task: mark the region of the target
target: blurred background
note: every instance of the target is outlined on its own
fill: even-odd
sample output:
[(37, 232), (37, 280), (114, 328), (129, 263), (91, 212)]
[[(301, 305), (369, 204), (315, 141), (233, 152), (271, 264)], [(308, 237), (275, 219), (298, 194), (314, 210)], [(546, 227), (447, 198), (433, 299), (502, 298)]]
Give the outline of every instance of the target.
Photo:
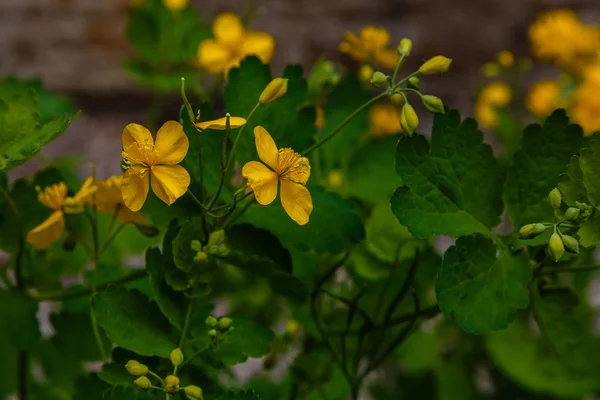
[[(517, 57), (529, 54), (528, 27), (543, 10), (569, 7), (587, 24), (600, 25), (600, 2), (596, 0), (417, 0), (254, 0), (250, 2), (227, 0), (198, 0), (191, 3), (202, 12), (207, 25), (219, 12), (230, 11), (241, 14), (250, 7), (257, 10), (250, 24), (251, 28), (272, 34), (277, 42), (273, 64), (275, 74), (281, 71), (286, 63), (302, 63), (307, 69), (321, 56), (358, 68), (355, 62), (339, 52), (338, 47), (345, 31), (358, 32), (365, 25), (383, 26), (389, 30), (394, 44), (404, 36), (413, 39), (414, 49), (407, 66), (409, 72), (430, 56), (442, 54), (454, 59), (450, 73), (432, 78), (427, 82), (448, 106), (461, 109), (463, 115), (473, 115), (473, 83), (480, 74), (482, 65), (493, 59), (500, 50), (510, 49)], [(144, 123), (151, 100), (148, 90), (137, 84), (122, 67), (123, 63), (134, 51), (127, 39), (128, 0), (1, 0), (0, 8), (0, 75), (13, 74), (22, 77), (40, 77), (48, 91), (68, 95), (83, 112), (64, 135), (45, 149), (42, 156), (51, 158), (65, 154), (80, 154), (97, 165), (99, 177), (119, 172), (121, 129), (129, 122)], [(160, 113), (171, 120), (178, 111), (180, 102), (176, 94), (161, 100)], [(29, 164), (16, 171), (16, 175), (26, 174), (37, 166)], [(537, 67), (530, 79), (536, 79), (548, 72)]]

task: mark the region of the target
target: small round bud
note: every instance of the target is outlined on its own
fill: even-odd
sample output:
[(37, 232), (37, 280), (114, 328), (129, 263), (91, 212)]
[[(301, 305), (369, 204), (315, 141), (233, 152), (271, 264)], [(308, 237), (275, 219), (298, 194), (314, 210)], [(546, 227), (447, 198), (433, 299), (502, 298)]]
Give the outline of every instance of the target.
[(421, 97), (421, 99), (423, 104), (426, 108), (429, 111), (435, 113), (440, 113), (444, 114), (445, 112), (443, 103), (441, 99), (435, 96), (431, 95), (425, 95)]
[(223, 317), (221, 318), (220, 318), (218, 326), (220, 331), (224, 332), (230, 329), (231, 326), (233, 322), (232, 319), (231, 319), (227, 317)]
[(365, 64), (360, 67), (358, 72), (360, 80), (365, 83), (370, 82), (372, 75), (373, 77), (374, 70), (370, 65), (366, 64)]
[(280, 78), (275, 78), (268, 84), (261, 94), (259, 98), (260, 103), (265, 104), (269, 103), (276, 100), (282, 96), (287, 92), (288, 79)]
[(184, 359), (184, 355), (180, 348), (177, 348), (170, 352), (170, 359), (174, 367), (178, 367), (183, 363)]
[(419, 69), (419, 73), (426, 75), (430, 75), (442, 73), (446, 72), (449, 68), (452, 60), (443, 56), (440, 55), (433, 57), (421, 65)]
[(129, 374), (136, 376), (143, 376), (147, 374), (149, 370), (147, 366), (138, 362), (138, 361), (133, 360), (129, 360), (125, 366)]
[(561, 235), (563, 236), (561, 238), (565, 248), (568, 252), (579, 254), (579, 244), (578, 240), (571, 236), (567, 235)]
[(575, 206), (581, 210), (583, 211), (587, 211), (591, 209), (591, 207), (585, 203), (579, 202), (580, 201), (575, 201)]
[(295, 336), (298, 332), (300, 328), (300, 324), (295, 320), (289, 320), (286, 325), (286, 334), (290, 335), (291, 336)]
[(218, 246), (224, 243), (226, 238), (224, 230), (219, 230), (212, 232), (209, 236), (208, 245), (214, 245)]
[(177, 376), (173, 375), (169, 375), (165, 378), (164, 383), (164, 388), (167, 393), (169, 393), (173, 394), (178, 392), (179, 390), (180, 379)]
[(563, 242), (560, 237), (557, 233), (553, 233), (550, 239), (549, 243), (549, 247), (548, 247), (550, 255), (554, 258), (555, 262), (559, 260), (564, 254), (565, 250)]
[(135, 380), (133, 382), (137, 388), (141, 391), (148, 391), (151, 387), (152, 385), (150, 380), (145, 376), (141, 376)]
[(209, 315), (206, 319), (205, 322), (206, 325), (212, 328), (216, 327), (218, 324), (218, 323), (217, 319), (212, 316)]
[(420, 80), (418, 77), (414, 76), (412, 77), (410, 77), (407, 82), (407, 87), (410, 88), (417, 90), (421, 89), (420, 88)]
[(203, 400), (203, 392), (201, 388), (197, 386), (193, 385), (189, 385), (184, 388), (184, 392), (188, 400)]
[(559, 189), (555, 188), (549, 193), (548, 198), (550, 203), (553, 209), (559, 209), (562, 202), (562, 195)]
[(214, 329), (212, 329), (208, 331), (208, 335), (213, 338), (216, 338), (218, 336), (218, 332)]
[(405, 97), (400, 93), (395, 93), (389, 97), (391, 101), (395, 104), (399, 106), (403, 106), (405, 103)]
[(190, 244), (191, 250), (192, 250), (197, 252), (202, 250), (202, 245), (200, 241), (196, 240), (192, 240)]
[(200, 264), (202, 264), (206, 262), (208, 258), (208, 256), (205, 252), (201, 251), (198, 251), (194, 257), (193, 259), (195, 263)]
[(565, 219), (568, 220), (574, 220), (578, 218), (580, 214), (581, 210), (578, 208), (572, 207), (570, 207), (566, 210), (565, 215)]
[(379, 71), (375, 71), (371, 77), (370, 82), (373, 86), (378, 88), (383, 86), (387, 83), (388, 79), (387, 75)]
[(407, 38), (402, 38), (397, 48), (398, 53), (406, 57), (409, 56), (412, 50), (412, 42), (411, 40)]
[(418, 127), (419, 122), (418, 117), (413, 107), (409, 103), (405, 103), (401, 110), (400, 124), (404, 132), (410, 136), (413, 134)]
[(540, 223), (537, 223), (533, 224), (528, 224), (522, 227), (521, 228), (519, 232), (520, 234), (521, 239), (530, 239), (535, 237), (539, 235), (545, 231), (546, 230), (546, 226)]
[(333, 170), (329, 173), (328, 178), (328, 183), (331, 188), (337, 189), (341, 187), (343, 182), (343, 176), (340, 170)]

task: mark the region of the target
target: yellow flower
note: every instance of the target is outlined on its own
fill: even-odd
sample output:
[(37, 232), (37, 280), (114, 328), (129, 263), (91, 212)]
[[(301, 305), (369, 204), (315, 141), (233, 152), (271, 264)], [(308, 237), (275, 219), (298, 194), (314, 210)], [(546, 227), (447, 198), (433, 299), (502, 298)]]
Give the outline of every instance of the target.
[(67, 185), (63, 182), (47, 187), (38, 193), (38, 200), (47, 207), (53, 210), (50, 216), (43, 222), (28, 232), (26, 239), (35, 249), (40, 250), (46, 249), (61, 238), (64, 232), (65, 224), (64, 218), (65, 214), (74, 214), (83, 212), (83, 206), (89, 203), (96, 189), (92, 177), (89, 177), (84, 183), (78, 193), (72, 197), (67, 197)]
[(499, 75), (500, 69), (498, 64), (494, 62), (489, 62), (484, 64), (481, 70), (483, 75), (486, 77), (494, 77)]
[(116, 213), (117, 218), (123, 223), (144, 223), (148, 221), (143, 215), (134, 212), (125, 206), (122, 193), (122, 176), (112, 176), (106, 180), (97, 180), (96, 185), (97, 189), (95, 199), (95, 206), (99, 212)]
[(358, 36), (351, 32), (346, 32), (343, 40), (338, 47), (340, 51), (349, 55), (355, 60), (362, 63), (373, 62), (384, 68), (391, 69), (395, 69), (400, 57), (396, 49), (387, 47), (390, 41), (390, 36), (386, 28), (367, 26), (363, 28)]
[(575, 122), (582, 127), (585, 135), (589, 136), (600, 130), (600, 98), (598, 94), (600, 91), (600, 85), (596, 85), (589, 83), (583, 83), (575, 92), (573, 105), (570, 114)]
[(273, 37), (267, 33), (261, 32), (255, 32), (245, 29), (241, 21), (235, 14), (229, 13), (223, 13), (216, 17), (213, 24), (213, 31), (214, 39), (206, 39), (200, 45), (198, 51), (198, 61), (199, 65), (210, 73), (214, 74), (224, 72), (226, 77), (229, 70), (234, 67), (239, 66), (240, 61), (249, 55), (255, 55), (264, 63), (268, 63), (273, 56), (275, 44)]
[(251, 161), (245, 164), (242, 170), (242, 176), (248, 180), (247, 184), (254, 192), (257, 201), (262, 205), (267, 205), (273, 202), (277, 195), (278, 183), (281, 183), (280, 199), (283, 207), (292, 220), (301, 225), (308, 223), (313, 207), (312, 199), (309, 190), (305, 187), (310, 175), (310, 168), (308, 159), (288, 148), (278, 149), (271, 135), (262, 126), (257, 126), (254, 130), (256, 148), (262, 163), (255, 161)]
[(497, 58), (498, 64), (502, 67), (506, 69), (512, 67), (514, 63), (514, 58), (513, 54), (509, 51), (504, 51), (498, 52)]
[(364, 83), (369, 83), (373, 75), (374, 71), (373, 67), (368, 64), (364, 64), (360, 66), (358, 76), (359, 74), (359, 79)]
[(150, 131), (141, 125), (132, 123), (126, 126), (122, 133), (123, 152), (122, 150), (123, 166), (126, 170), (122, 180), (122, 194), (124, 203), (131, 211), (140, 211), (147, 197), (149, 189), (149, 177), (154, 192), (162, 201), (170, 205), (185, 193), (190, 183), (189, 173), (182, 167), (178, 165), (185, 157), (190, 143), (183, 131), (183, 127), (177, 121), (168, 121), (161, 127), (157, 133), (155, 142)]
[(377, 137), (397, 134), (402, 131), (400, 124), (400, 110), (392, 104), (375, 104), (370, 111), (370, 134)]
[(189, 3), (189, 0), (163, 0), (163, 4), (169, 9), (173, 11), (178, 11), (183, 9), (186, 8)]
[[(227, 117), (223, 117), (218, 119), (209, 121), (195, 123), (196, 127), (202, 130), (208, 129), (217, 130), (226, 130), (226, 123)], [(240, 127), (246, 124), (246, 119), (239, 117), (230, 117), (230, 128), (232, 129)]]
[(480, 124), (484, 127), (491, 129), (495, 128), (499, 121), (496, 109), (504, 107), (508, 105), (512, 98), (512, 91), (509, 85), (501, 81), (493, 81), (484, 87), (480, 92), (475, 105), (475, 117)]
[(561, 90), (561, 86), (559, 82), (555, 81), (544, 80), (535, 83), (530, 89), (526, 99), (526, 107), (534, 116), (543, 117), (549, 115), (552, 110), (558, 107), (558, 102)]

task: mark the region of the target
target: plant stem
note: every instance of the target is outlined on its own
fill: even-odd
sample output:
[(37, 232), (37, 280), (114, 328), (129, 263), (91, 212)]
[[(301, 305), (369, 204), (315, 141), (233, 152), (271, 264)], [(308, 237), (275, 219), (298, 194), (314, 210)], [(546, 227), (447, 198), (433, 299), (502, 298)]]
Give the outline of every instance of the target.
[(187, 308), (186, 314), (182, 331), (178, 347), (181, 349), (185, 343), (187, 332), (189, 328), (189, 324), (191, 319), (192, 310), (192, 306), (193, 302), (191, 300)]
[(122, 230), (126, 225), (127, 224), (120, 224), (105, 241), (102, 247), (101, 246), (100, 254), (103, 254), (110, 245)]
[(393, 74), (391, 82), (392, 82), (392, 85), (395, 82), (399, 71), (402, 63), (405, 57), (405, 55), (403, 54), (401, 54), (400, 58), (397, 64)]

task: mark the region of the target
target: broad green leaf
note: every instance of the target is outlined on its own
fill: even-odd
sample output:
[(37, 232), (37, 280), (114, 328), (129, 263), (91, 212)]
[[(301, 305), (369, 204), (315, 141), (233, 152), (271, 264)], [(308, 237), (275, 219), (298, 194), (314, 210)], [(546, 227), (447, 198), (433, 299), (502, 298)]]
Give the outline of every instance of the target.
[(520, 150), (516, 152), (512, 159), (504, 189), (504, 199), (507, 205), (508, 214), (514, 226), (518, 228), (528, 223), (553, 220), (552, 208), (548, 205), (547, 195), (558, 183), (559, 175), (563, 173), (572, 156), (578, 152), (582, 142), (582, 129), (576, 125), (569, 125), (569, 120), (564, 110), (556, 110), (545, 122), (543, 127), (537, 124), (527, 126), (524, 131)]
[[(17, 373), (16, 368), (4, 368), (2, 374), (0, 374), (0, 398), (4, 399), (8, 397), (8, 394), (16, 392), (17, 388)], [(0, 358), (3, 364), (12, 366), (17, 364), (17, 356), (18, 352), (11, 344), (4, 333), (0, 333)], [(6, 305), (2, 306), (6, 308)]]
[(383, 203), (379, 203), (373, 210), (366, 223), (366, 249), (382, 261), (392, 263), (401, 259), (409, 259), (413, 257), (415, 251), (422, 241), (414, 238), (406, 227), (402, 226), (394, 216), (388, 202)]
[(450, 110), (445, 114), (435, 114), (430, 148), (424, 136), (402, 137), (397, 145), (396, 170), (406, 186), (398, 188), (391, 199), (392, 209), (401, 224), (406, 226), (415, 236), (424, 237), (435, 234), (457, 237), (477, 232), (484, 233), (499, 223), (502, 210), (500, 170), (488, 144), (482, 143), (482, 133), (478, 130), (475, 120), (467, 119), (461, 122), (459, 113), (455, 110)]
[(37, 154), (41, 148), (64, 132), (78, 114), (54, 119), (44, 124), (40, 123), (36, 94), (33, 89), (29, 89), (24, 92), (16, 94), (9, 98), (0, 98), (0, 171), (9, 170), (25, 162)]
[(2, 328), (2, 333), (3, 341), (7, 341), (15, 350), (26, 350), (31, 348), (36, 345), (40, 337), (40, 333), (36, 316), (38, 308), (38, 304), (34, 301), (24, 294), (15, 290), (0, 290), (0, 325)]
[(527, 285), (531, 277), (531, 270), (525, 253), (515, 254), (503, 250), (497, 257), (497, 247), (492, 241), (479, 234), (459, 238), (455, 244), (446, 251), (436, 286), (436, 292), (440, 308), (446, 316), (454, 319), (468, 332), (477, 334), (505, 328), (514, 320), (517, 310), (527, 307), (529, 303)]
[(124, 365), (115, 363), (110, 363), (102, 365), (102, 370), (98, 373), (98, 377), (104, 382), (108, 383), (109, 385), (116, 386), (120, 385), (127, 386), (131, 384), (135, 378), (130, 375), (127, 371)]
[(581, 224), (578, 231), (579, 240), (581, 245), (587, 248), (600, 244), (600, 216), (597, 211)]
[[(515, 322), (506, 329), (487, 334), (485, 342), (488, 354), (501, 371), (518, 384), (540, 394), (552, 395), (563, 398), (581, 399), (592, 393), (600, 387), (600, 383), (597, 378), (597, 369), (587, 374), (570, 374), (565, 368), (548, 346), (546, 341), (537, 334), (533, 332), (523, 323)], [(590, 348), (588, 354), (597, 354), (598, 349)]]
[(587, 191), (587, 197), (591, 203), (591, 204), (600, 209), (600, 134), (585, 147), (581, 150), (579, 163), (582, 173), (583, 183)]
[(435, 332), (426, 332), (422, 330), (417, 330), (408, 337), (395, 351), (396, 358), (402, 367), (411, 373), (418, 374), (431, 370), (441, 364), (442, 343), (438, 336)]
[(161, 313), (158, 307), (138, 291), (129, 291), (123, 288), (112, 286), (107, 289), (94, 295), (92, 299), (92, 305), (99, 325), (103, 328), (107, 335), (113, 342), (122, 347), (136, 352), (141, 355), (151, 356), (155, 355), (168, 358), (171, 351), (177, 346), (171, 338), (171, 326), (169, 322)]
[(562, 200), (569, 206), (575, 206), (576, 201), (583, 203), (589, 204), (589, 202), (586, 188), (583, 181), (584, 177), (580, 165), (580, 157), (575, 155), (571, 157), (570, 162), (567, 166), (565, 172), (559, 176), (559, 180), (558, 187), (562, 194)]
[(465, 364), (459, 361), (451, 360), (445, 363), (438, 369), (436, 379), (437, 400), (453, 400), (457, 399), (466, 400), (474, 400), (478, 398), (474, 380)]
[[(307, 97), (307, 85), (303, 75), (302, 67), (298, 65), (290, 65), (284, 70), (283, 77), (288, 79), (287, 91), (284, 96), (270, 103), (259, 106), (245, 127), (235, 154), (236, 160), (242, 165), (251, 160), (259, 160), (256, 150), (253, 131), (256, 126), (262, 126), (271, 134), (278, 148), (292, 148), (297, 152), (301, 152), (312, 144), (316, 130), (314, 125), (315, 111), (313, 107), (306, 107)], [(243, 60), (238, 68), (234, 68), (229, 72), (227, 85), (225, 91), (225, 111), (234, 116), (246, 118), (258, 102), (259, 96), (272, 78), (269, 66), (261, 63), (257, 57), (249, 56)], [(235, 130), (231, 136), (232, 140), (238, 134)]]
[(347, 188), (345, 192), (348, 195), (369, 202), (377, 202), (390, 199), (396, 188), (402, 185), (402, 180), (395, 171), (394, 167), (395, 163), (396, 147), (400, 136), (389, 136), (381, 138), (370, 138), (366, 145), (357, 150), (351, 159), (346, 173), (347, 181)]
[[(51, 321), (55, 331), (55, 335), (51, 338), (51, 342), (55, 349), (66, 355), (70, 355), (79, 360), (89, 361), (100, 360), (101, 356), (93, 330), (90, 315), (86, 313), (72, 313), (63, 312), (52, 316)], [(110, 343), (102, 333), (101, 333), (105, 350), (110, 348)]]
[(276, 235), (285, 247), (294, 246), (301, 250), (312, 250), (323, 253), (338, 254), (350, 245), (357, 243), (363, 239), (365, 235), (363, 223), (359, 208), (352, 202), (322, 188), (313, 186), (309, 188), (313, 202), (313, 211), (307, 224), (303, 226), (296, 224), (286, 213), (278, 200), (267, 206), (262, 206), (258, 204), (253, 205), (243, 216), (239, 221), (250, 223), (256, 227), (265, 229)]
[(108, 385), (99, 379), (94, 373), (86, 377), (81, 378), (77, 381), (76, 386), (75, 394), (72, 400), (103, 400), (103, 394), (111, 388)]
[(224, 342), (217, 347), (214, 351), (214, 355), (223, 362), (228, 365), (243, 363), (250, 357), (256, 358), (261, 357), (269, 353), (270, 349), (270, 344), (274, 337), (273, 332), (269, 329), (258, 323), (239, 316), (232, 316), (233, 324), (233, 328), (228, 334)]
[(180, 228), (172, 242), (173, 259), (175, 266), (184, 272), (189, 272), (195, 267), (194, 256), (196, 255), (196, 251), (192, 250), (191, 243), (194, 240), (202, 241), (202, 232), (194, 226), (187, 220), (181, 223)]
[[(47, 340), (43, 340), (37, 345), (35, 350), (30, 354), (31, 360), (31, 364), (36, 365), (43, 371), (43, 375), (47, 381), (41, 382), (35, 388), (41, 395), (37, 398), (46, 399), (66, 400), (72, 398), (76, 389), (76, 383), (78, 379), (86, 374), (84, 367), (80, 360), (72, 354), (66, 354), (54, 347), (53, 343)], [(70, 333), (75, 337), (75, 331)]]

